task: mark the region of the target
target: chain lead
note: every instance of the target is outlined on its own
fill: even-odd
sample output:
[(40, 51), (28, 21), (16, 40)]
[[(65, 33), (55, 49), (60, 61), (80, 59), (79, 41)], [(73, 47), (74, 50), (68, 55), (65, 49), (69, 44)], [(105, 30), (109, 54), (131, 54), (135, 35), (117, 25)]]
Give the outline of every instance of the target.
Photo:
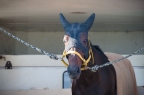
[[(34, 46), (29, 44), (29, 43), (26, 42), (13, 35), (5, 30), (1, 28), (0, 27), (0, 31), (1, 31), (13, 38), (17, 40), (18, 41), (19, 41), (27, 46), (33, 48), (31, 49), (37, 50), (37, 51), (42, 53), (50, 57), (50, 58), (56, 60), (61, 59), (63, 59), (59, 57), (59, 59), (56, 55), (52, 54), (51, 54)], [(86, 70), (89, 69), (94, 72), (95, 72), (100, 68), (111, 65), (112, 64), (116, 63), (127, 58), (140, 52), (144, 49), (144, 47), (140, 49), (135, 52), (134, 52), (131, 54), (116, 60), (112, 61), (113, 62), (108, 62), (102, 65), (98, 65), (100, 66), (96, 65), (92, 67), (85, 67)]]
[(134, 52), (131, 54), (116, 60), (112, 61), (113, 62), (108, 62), (104, 64), (97, 66), (99, 65), (96, 65), (92, 67), (87, 67), (88, 70), (89, 68), (92, 72), (96, 72), (99, 68), (105, 67), (118, 62), (127, 58), (140, 52), (143, 50), (144, 50), (144, 47), (140, 49), (135, 52)]
[(57, 55), (51, 54), (45, 51), (34, 46), (28, 43), (13, 35), (5, 30), (1, 28), (0, 27), (0, 31), (1, 31), (11, 37), (18, 41), (19, 41), (29, 47), (35, 50), (48, 56), (52, 59), (56, 60), (61, 59), (56, 56)]

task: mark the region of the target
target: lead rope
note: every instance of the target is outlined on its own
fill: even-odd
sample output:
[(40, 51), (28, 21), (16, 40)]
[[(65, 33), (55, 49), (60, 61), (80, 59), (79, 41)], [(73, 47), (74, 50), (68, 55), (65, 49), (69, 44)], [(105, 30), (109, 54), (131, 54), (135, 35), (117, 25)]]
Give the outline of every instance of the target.
[(0, 32), (1, 31), (11, 37), (18, 41), (19, 41), (25, 45), (35, 50), (48, 56), (52, 59), (57, 60), (62, 58), (55, 56), (57, 55), (51, 54), (45, 51), (34, 46), (28, 43), (13, 35), (2, 28), (0, 28)]

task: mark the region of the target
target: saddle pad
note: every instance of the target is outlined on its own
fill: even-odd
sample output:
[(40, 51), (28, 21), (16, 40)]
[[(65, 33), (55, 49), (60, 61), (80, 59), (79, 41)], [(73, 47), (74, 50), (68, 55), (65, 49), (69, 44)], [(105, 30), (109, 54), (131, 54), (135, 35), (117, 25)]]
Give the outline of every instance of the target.
[[(113, 64), (114, 67), (116, 72), (117, 84), (117, 95), (138, 95), (136, 81), (135, 74), (132, 66), (129, 60), (127, 59), (123, 59), (125, 60), (122, 60), (118, 62)], [(110, 62), (118, 59), (124, 57), (122, 56), (117, 54), (111, 53), (105, 52), (107, 53), (105, 53), (108, 58)]]

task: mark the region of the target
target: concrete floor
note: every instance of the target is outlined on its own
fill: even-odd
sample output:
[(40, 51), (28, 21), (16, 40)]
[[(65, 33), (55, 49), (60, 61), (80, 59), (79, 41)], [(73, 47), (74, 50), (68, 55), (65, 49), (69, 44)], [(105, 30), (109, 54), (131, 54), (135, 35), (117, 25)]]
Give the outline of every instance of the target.
[[(52, 89), (54, 90), (20, 90), (6, 91), (0, 91), (0, 95), (71, 95), (71, 90), (69, 89), (56, 89), (58, 90)], [(144, 93), (144, 87), (138, 87), (138, 95), (143, 95)]]

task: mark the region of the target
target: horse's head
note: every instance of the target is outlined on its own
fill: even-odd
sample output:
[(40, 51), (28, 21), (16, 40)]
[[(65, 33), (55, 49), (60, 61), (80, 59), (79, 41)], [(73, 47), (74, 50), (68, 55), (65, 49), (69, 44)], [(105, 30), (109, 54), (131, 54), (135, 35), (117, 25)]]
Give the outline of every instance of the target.
[(88, 32), (92, 25), (95, 17), (95, 16), (94, 12), (84, 23), (69, 23), (65, 18), (62, 13), (61, 15), (60, 13), (60, 18), (63, 28), (64, 26), (65, 34), (63, 40), (65, 47), (64, 54), (67, 58), (69, 63), (69, 65), (67, 69), (68, 72), (71, 79), (78, 79), (81, 73), (81, 68), (85, 61), (86, 60), (88, 59), (90, 55), (89, 52), (90, 47), (89, 46), (90, 43), (88, 37)]

